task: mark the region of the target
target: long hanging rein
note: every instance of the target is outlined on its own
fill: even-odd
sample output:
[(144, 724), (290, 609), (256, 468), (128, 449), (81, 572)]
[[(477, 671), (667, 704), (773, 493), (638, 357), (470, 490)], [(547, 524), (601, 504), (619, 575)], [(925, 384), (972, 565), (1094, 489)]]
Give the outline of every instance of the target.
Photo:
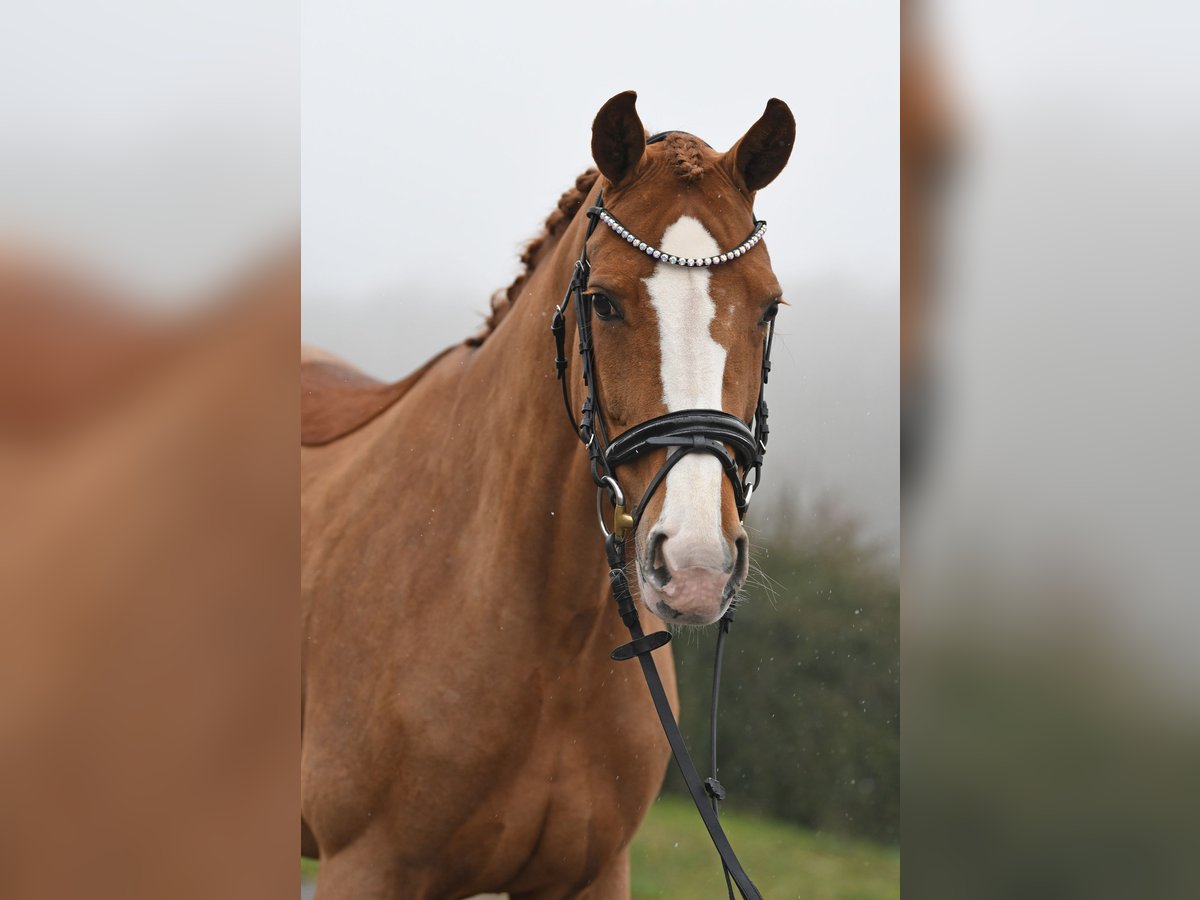
[[(622, 661), (637, 657), (678, 768), (722, 862), (730, 900), (735, 884), (745, 900), (761, 900), (762, 896), (743, 869), (719, 821), (719, 804), (727, 795), (717, 776), (717, 716), (720, 680), (725, 644), (735, 614), (732, 604), (720, 620), (717, 635), (710, 717), (711, 776), (701, 781), (673, 714), (651, 652), (672, 640), (668, 631), (644, 633), (626, 574), (625, 539), (635, 532), (650, 500), (671, 469), (688, 453), (705, 453), (716, 457), (732, 486), (739, 518), (744, 518), (753, 492), (761, 482), (761, 471), (768, 435), (768, 409), (763, 395), (769, 374), (775, 322), (771, 320), (763, 349), (760, 389), (752, 428), (737, 417), (723, 411), (698, 409), (670, 412), (632, 427), (611, 441), (597, 389), (595, 357), (592, 342), (592, 298), (587, 292), (590, 272), (586, 243), (601, 222), (636, 249), (670, 266), (703, 267), (719, 265), (741, 256), (761, 240), (766, 223), (756, 220), (754, 233), (738, 247), (719, 256), (697, 259), (672, 256), (634, 237), (604, 206), (602, 192), (587, 213), (589, 220), (580, 256), (562, 303), (555, 310), (551, 328), (557, 347), (556, 368), (569, 421), (589, 454), (591, 473), (597, 488), (597, 512), (604, 537), (611, 587), (619, 614), (632, 639), (611, 652), (612, 659)], [(660, 448), (674, 448), (631, 511), (615, 476), (619, 467)], [(567, 382), (565, 309), (574, 298), (583, 379), (587, 391), (580, 417), (576, 419)], [(605, 494), (614, 510), (611, 529), (605, 523), (602, 504)]]

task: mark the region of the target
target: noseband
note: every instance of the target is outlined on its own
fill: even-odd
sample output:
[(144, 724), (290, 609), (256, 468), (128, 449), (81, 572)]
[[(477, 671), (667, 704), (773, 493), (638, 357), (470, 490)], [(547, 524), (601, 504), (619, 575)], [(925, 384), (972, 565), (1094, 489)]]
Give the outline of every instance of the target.
[[(736, 248), (712, 257), (690, 258), (675, 256), (636, 237), (604, 205), (602, 192), (587, 213), (589, 221), (578, 261), (563, 301), (556, 307), (551, 328), (557, 347), (556, 367), (568, 419), (589, 454), (591, 474), (597, 488), (597, 510), (609, 565), (609, 578), (619, 613), (632, 639), (612, 652), (613, 660), (639, 660), (661, 723), (682, 776), (722, 860), (730, 899), (735, 883), (745, 900), (761, 900), (761, 895), (745, 873), (719, 823), (718, 804), (727, 794), (716, 777), (716, 713), (724, 642), (734, 617), (732, 603), (720, 620), (715, 658), (710, 731), (712, 776), (702, 783), (677, 726), (651, 652), (671, 641), (667, 631), (644, 634), (625, 570), (625, 539), (635, 532), (652, 498), (674, 466), (691, 453), (715, 456), (732, 487), (739, 518), (743, 520), (754, 491), (759, 485), (768, 432), (764, 387), (768, 381), (775, 320), (770, 321), (763, 348), (760, 387), (755, 414), (750, 424), (723, 410), (693, 409), (670, 412), (633, 426), (612, 439), (598, 393), (592, 333), (592, 297), (587, 293), (590, 271), (586, 245), (599, 224), (604, 224), (638, 251), (666, 264), (687, 268), (706, 268), (726, 264), (744, 255), (760, 242), (767, 223), (757, 220), (749, 237)], [(574, 297), (583, 378), (587, 393), (578, 420), (572, 406), (567, 378), (565, 309)], [(664, 447), (670, 452), (630, 512), (617, 477), (618, 469)], [(606, 494), (613, 509), (611, 529), (605, 522), (602, 503)], [(648, 144), (662, 139), (665, 133), (649, 139)]]

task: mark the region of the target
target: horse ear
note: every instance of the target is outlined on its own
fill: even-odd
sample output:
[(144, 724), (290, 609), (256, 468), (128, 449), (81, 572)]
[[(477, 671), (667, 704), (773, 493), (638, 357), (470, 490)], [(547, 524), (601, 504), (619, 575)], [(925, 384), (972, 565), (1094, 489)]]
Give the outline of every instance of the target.
[(763, 188), (774, 180), (786, 165), (794, 145), (796, 130), (795, 120), (788, 106), (781, 100), (772, 97), (768, 102), (762, 116), (728, 152), (725, 157), (735, 177), (751, 193)]
[(621, 183), (635, 168), (645, 149), (645, 130), (635, 108), (637, 94), (633, 91), (625, 91), (610, 98), (602, 107), (595, 118), (592, 129), (592, 154), (597, 166), (602, 174), (615, 186)]

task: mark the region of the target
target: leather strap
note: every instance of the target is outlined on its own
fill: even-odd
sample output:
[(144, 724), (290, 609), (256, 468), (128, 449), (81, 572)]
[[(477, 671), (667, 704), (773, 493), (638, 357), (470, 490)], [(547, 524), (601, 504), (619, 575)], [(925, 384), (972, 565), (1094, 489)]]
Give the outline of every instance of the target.
[(646, 140), (646, 144), (649, 145), (663, 141), (671, 134), (681, 134), (688, 137), (692, 137), (711, 149), (711, 145), (696, 136), (689, 133), (676, 130), (668, 130), (654, 134)]
[[(619, 613), (631, 636), (631, 642), (618, 649), (638, 647), (632, 654), (638, 659), (662, 727), (670, 745), (676, 765), (686, 784), (697, 810), (722, 861), (724, 869), (745, 900), (762, 900), (762, 896), (741, 865), (720, 823), (716, 803), (717, 798), (701, 780), (679, 729), (651, 652), (655, 648), (654, 635), (645, 636), (636, 607), (632, 598), (624, 568), (624, 544), (610, 537), (606, 544), (610, 567), (610, 579)], [(719, 788), (714, 769), (714, 777), (710, 779)], [(656, 645), (667, 643), (669, 636)]]
[(760, 457), (753, 434), (744, 422), (731, 414), (715, 410), (694, 409), (671, 412), (635, 425), (613, 440), (606, 452), (611, 466), (618, 466), (634, 460), (644, 452), (659, 446), (686, 446), (692, 442), (688, 438), (695, 436), (711, 438), (731, 445), (741, 465), (750, 469)]

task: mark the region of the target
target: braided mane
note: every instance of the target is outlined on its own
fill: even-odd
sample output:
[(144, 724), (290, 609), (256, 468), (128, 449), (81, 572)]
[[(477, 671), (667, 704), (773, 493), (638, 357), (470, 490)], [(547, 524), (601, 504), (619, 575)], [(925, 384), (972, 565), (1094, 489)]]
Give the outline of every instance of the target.
[(540, 233), (527, 244), (520, 257), (524, 269), (507, 288), (496, 291), (491, 297), (489, 314), (481, 330), (465, 341), (468, 346), (480, 346), (496, 328), (516, 302), (544, 253), (565, 231), (578, 213), (599, 176), (596, 168), (590, 168), (576, 178), (574, 185), (562, 194), (555, 208), (548, 216)]
[(668, 152), (673, 156), (673, 168), (676, 176), (686, 183), (692, 183), (701, 179), (707, 170), (702, 153), (702, 142), (693, 135), (675, 131), (666, 138), (665, 142)]

